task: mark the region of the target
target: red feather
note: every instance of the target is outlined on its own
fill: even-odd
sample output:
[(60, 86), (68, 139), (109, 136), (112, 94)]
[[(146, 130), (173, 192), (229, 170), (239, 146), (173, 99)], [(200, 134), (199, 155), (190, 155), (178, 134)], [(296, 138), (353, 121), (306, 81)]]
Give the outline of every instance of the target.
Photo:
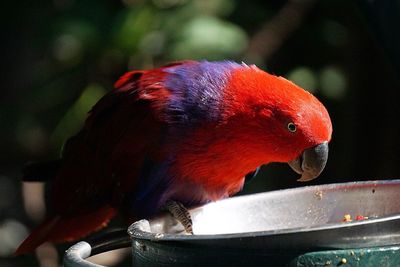
[[(26, 239), (16, 253), (26, 253), (46, 241), (57, 242), (81, 238), (103, 227), (115, 216), (117, 209), (128, 211), (125, 215), (129, 220), (139, 219), (135, 213), (140, 208), (146, 211), (148, 199), (155, 202), (152, 212), (156, 212), (160, 204), (169, 199), (197, 204), (230, 196), (242, 188), (245, 175), (263, 164), (274, 162), (287, 162), (296, 158), (306, 149), (331, 140), (332, 128), (328, 113), (321, 103), (309, 93), (283, 78), (268, 74), (255, 67), (225, 62), (215, 63), (186, 61), (171, 64), (163, 68), (145, 71), (134, 71), (126, 73), (115, 84), (116, 88), (102, 98), (92, 109), (83, 129), (66, 143), (63, 153), (62, 164), (55, 178), (52, 189), (51, 208), (48, 219)], [(156, 176), (167, 179), (148, 181), (141, 176), (149, 158)], [(295, 134), (286, 128), (289, 121), (294, 122), (299, 130)], [(151, 188), (156, 196), (144, 197)], [(168, 89), (166, 81), (174, 81)], [(125, 201), (131, 201), (128, 208)], [(229, 75), (224, 75), (229, 69)]]
[(115, 85), (115, 89), (103, 97), (92, 109), (83, 129), (75, 136), (68, 140), (63, 150), (63, 164), (56, 177), (52, 189), (52, 208), (49, 216), (21, 245), (16, 252), (17, 254), (29, 252), (46, 241), (59, 242), (81, 238), (103, 227), (115, 216), (116, 212), (114, 207), (118, 207), (125, 192), (132, 189), (137, 182), (138, 172), (143, 163), (144, 155), (152, 151), (159, 153), (158, 143), (162, 121), (161, 116), (157, 112), (159, 108), (151, 106), (150, 98), (165, 99), (168, 95), (166, 90), (157, 86), (156, 82), (160, 82), (166, 74), (158, 69), (153, 71), (135, 71), (129, 72), (122, 76)]
[[(182, 180), (189, 176), (191, 182), (202, 184), (212, 199), (218, 199), (229, 196), (241, 190), (244, 182), (244, 174), (252, 171), (262, 164), (267, 164), (271, 162), (287, 162), (295, 158), (305, 149), (331, 139), (332, 126), (326, 109), (314, 96), (286, 79), (269, 74), (253, 66), (234, 70), (225, 90), (224, 98), (227, 104), (224, 113), (225, 123), (204, 125), (196, 129), (189, 140), (182, 140), (177, 153), (180, 155), (174, 168), (174, 172), (179, 173)], [(284, 116), (294, 115), (298, 118), (297, 122), (306, 135), (294, 135), (287, 131), (285, 126), (288, 122)], [(310, 114), (299, 114), (300, 110)]]

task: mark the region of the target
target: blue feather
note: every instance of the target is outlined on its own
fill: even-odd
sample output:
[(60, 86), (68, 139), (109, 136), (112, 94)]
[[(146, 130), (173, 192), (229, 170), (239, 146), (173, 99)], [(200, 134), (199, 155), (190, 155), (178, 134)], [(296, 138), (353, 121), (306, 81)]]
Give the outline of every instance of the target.
[(169, 68), (166, 71), (170, 73), (166, 80), (165, 85), (172, 93), (171, 99), (168, 108), (168, 112), (167, 116), (170, 122), (181, 124), (190, 125), (197, 124), (198, 122), (217, 121), (221, 118), (221, 105), (223, 95), (223, 91), (226, 86), (231, 70), (244, 66), (231, 61), (215, 62), (202, 61), (191, 64), (187, 64), (179, 65), (175, 67)]

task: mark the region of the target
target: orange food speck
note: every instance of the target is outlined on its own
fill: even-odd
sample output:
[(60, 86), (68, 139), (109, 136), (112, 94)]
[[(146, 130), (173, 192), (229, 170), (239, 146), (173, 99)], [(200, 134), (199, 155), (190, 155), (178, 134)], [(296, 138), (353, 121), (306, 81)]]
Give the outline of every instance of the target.
[(352, 221), (351, 216), (350, 214), (345, 214), (343, 218), (343, 221), (346, 222), (351, 222)]

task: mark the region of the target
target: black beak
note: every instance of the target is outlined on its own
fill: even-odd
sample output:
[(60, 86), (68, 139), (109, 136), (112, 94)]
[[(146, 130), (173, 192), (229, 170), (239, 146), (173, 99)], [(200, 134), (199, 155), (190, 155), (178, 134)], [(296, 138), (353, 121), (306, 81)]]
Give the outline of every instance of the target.
[(329, 149), (328, 146), (328, 142), (324, 142), (316, 146), (308, 149), (307, 149), (296, 159), (288, 162), (289, 166), (297, 173), (301, 174), (301, 178), (297, 180), (302, 182), (309, 181), (318, 177), (323, 170), (326, 164), (328, 157), (328, 153)]

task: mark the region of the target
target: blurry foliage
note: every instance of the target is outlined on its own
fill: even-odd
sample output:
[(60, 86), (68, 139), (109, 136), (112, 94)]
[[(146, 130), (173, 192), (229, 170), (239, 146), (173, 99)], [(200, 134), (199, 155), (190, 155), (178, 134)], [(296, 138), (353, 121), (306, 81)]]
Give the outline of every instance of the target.
[(83, 91), (79, 98), (75, 102), (60, 121), (56, 127), (50, 139), (55, 146), (58, 147), (62, 146), (66, 139), (67, 139), (79, 131), (83, 124), (88, 112), (93, 105), (105, 94), (106, 90), (102, 86), (95, 84), (89, 84)]
[[(65, 139), (78, 130), (90, 108), (106, 90), (112, 88), (113, 81), (127, 69), (150, 68), (170, 61), (184, 59), (238, 59), (246, 47), (248, 37), (244, 30), (239, 26), (226, 19), (233, 11), (236, 5), (234, 1), (227, 0), (207, 1), (176, 1), (168, 0), (146, 1), (124, 1), (120, 3), (88, 1), (56, 0), (53, 6), (48, 4), (43, 12), (49, 15), (45, 18), (41, 18), (38, 27), (31, 26), (38, 36), (31, 36), (32, 47), (19, 47), (31, 57), (18, 63), (23, 65), (29, 63), (28, 87), (24, 84), (24, 95), (15, 95), (20, 110), (17, 114), (18, 127), (8, 129), (12, 132), (17, 131), (14, 145), (36, 157), (49, 157), (49, 152), (54, 156)], [(93, 90), (93, 84), (97, 84), (97, 89)]]
[(300, 66), (292, 70), (287, 74), (287, 78), (292, 81), (296, 84), (305, 89), (313, 93), (316, 91), (316, 87), (318, 86), (318, 81), (315, 72), (309, 68), (304, 66)]
[[(12, 218), (24, 218), (20, 200), (16, 201), (18, 177), (25, 161), (56, 158), (63, 142), (80, 128), (91, 106), (111, 88), (116, 79), (129, 69), (152, 68), (178, 59), (231, 59), (255, 64), (275, 74), (287, 77), (315, 94), (325, 103), (333, 119), (334, 135), (330, 147), (330, 159), (324, 174), (314, 183), (323, 183), (353, 179), (366, 179), (398, 175), (400, 156), (398, 155), (400, 128), (393, 125), (400, 115), (399, 106), (396, 102), (399, 84), (391, 64), (400, 63), (385, 56), (386, 48), (392, 48), (399, 56), (399, 49), (390, 42), (398, 36), (390, 26), (397, 25), (392, 16), (378, 36), (385, 39), (375, 39), (366, 22), (375, 21), (373, 17), (364, 17), (358, 4), (352, 1), (315, 1), (311, 0), (291, 1), (178, 0), (81, 0), (41, 0), (22, 5), (18, 2), (10, 2), (7, 10), (18, 10), (17, 16), (11, 12), (4, 14), (4, 62), (8, 63), (0, 103), (0, 144), (3, 152), (0, 156), (1, 175), (0, 188), (10, 189), (12, 194), (3, 192), (0, 203), (0, 242), (15, 245), (4, 232), (5, 227), (20, 227)], [(294, 6), (310, 5), (296, 29), (281, 28), (302, 9), (289, 10), (293, 16), (285, 17), (278, 28), (269, 28), (286, 34), (280, 46), (267, 58), (251, 50), (254, 38), (288, 3)], [(278, 164), (267, 167), (246, 189), (246, 193), (299, 185), (295, 183), (295, 175), (285, 165)], [(380, 14), (399, 14), (400, 6), (371, 3), (370, 15), (380, 10)], [(381, 104), (384, 108), (371, 108), (372, 102)], [(269, 43), (257, 43), (262, 48), (269, 48)], [(0, 251), (1, 256), (8, 253), (9, 248)]]

